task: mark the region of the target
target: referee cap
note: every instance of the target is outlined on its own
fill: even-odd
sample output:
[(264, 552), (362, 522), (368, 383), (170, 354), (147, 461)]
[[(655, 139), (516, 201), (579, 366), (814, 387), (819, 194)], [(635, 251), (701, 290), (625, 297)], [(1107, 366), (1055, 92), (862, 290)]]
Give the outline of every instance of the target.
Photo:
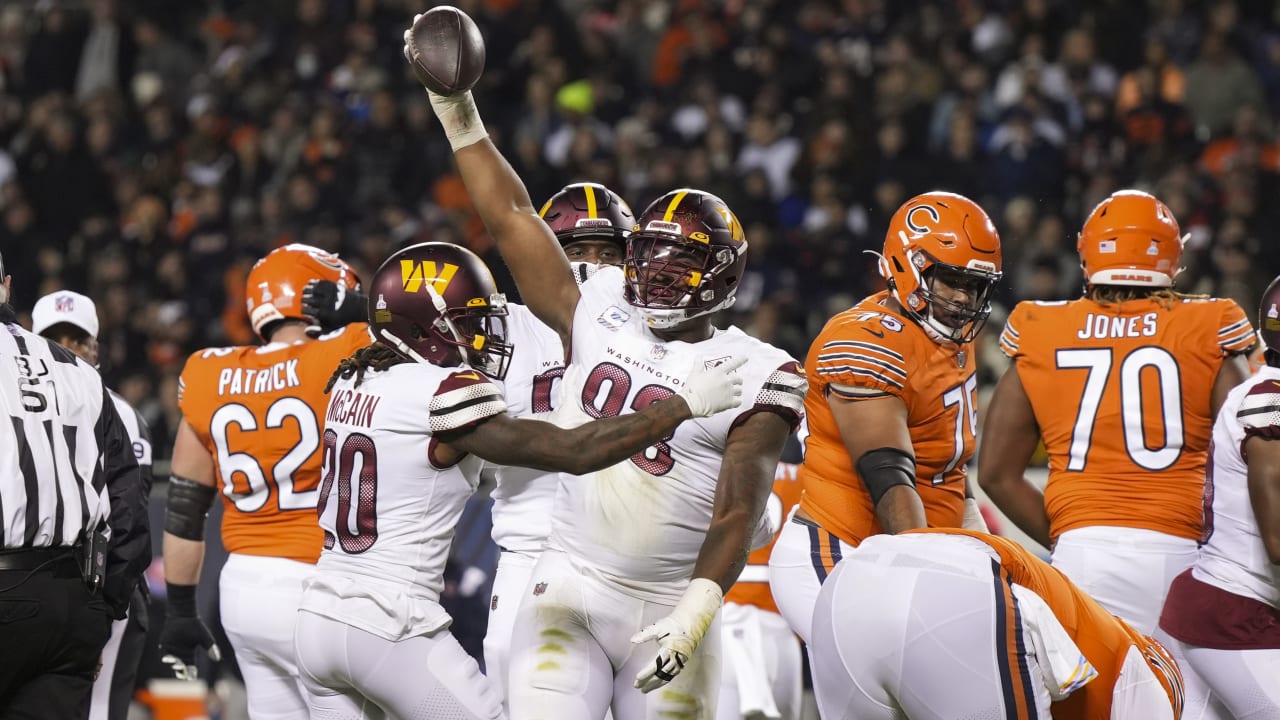
[(32, 311), (32, 333), (41, 334), (47, 329), (59, 323), (69, 323), (83, 330), (96, 339), (99, 331), (99, 321), (95, 304), (89, 297), (79, 293), (64, 290), (45, 295), (37, 301)]

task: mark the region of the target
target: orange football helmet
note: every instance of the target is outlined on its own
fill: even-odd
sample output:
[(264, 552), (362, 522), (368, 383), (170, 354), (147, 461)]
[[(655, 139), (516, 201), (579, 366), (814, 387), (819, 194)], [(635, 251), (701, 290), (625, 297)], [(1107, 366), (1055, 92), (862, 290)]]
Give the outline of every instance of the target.
[(1094, 208), (1079, 234), (1077, 247), (1087, 284), (1159, 287), (1170, 287), (1178, 273), (1181, 254), (1186, 239), (1172, 213), (1165, 204), (1150, 194), (1135, 190), (1121, 190), (1112, 194)]
[(337, 256), (315, 247), (293, 242), (274, 250), (256, 262), (249, 272), (246, 283), (246, 303), (251, 325), (257, 335), (265, 341), (264, 329), (271, 323), (289, 318), (313, 321), (302, 309), (302, 291), (311, 280), (328, 280), (350, 290), (359, 290), (359, 278), (351, 267)]
[[(935, 341), (966, 343), (976, 338), (991, 311), (990, 298), (1002, 275), (1001, 243), (994, 225), (983, 209), (970, 199), (954, 193), (936, 191), (917, 195), (903, 204), (891, 219), (878, 269), (891, 293), (910, 317), (917, 321)], [(950, 288), (966, 291), (967, 298), (962, 303), (936, 292), (933, 284), (940, 279)]]

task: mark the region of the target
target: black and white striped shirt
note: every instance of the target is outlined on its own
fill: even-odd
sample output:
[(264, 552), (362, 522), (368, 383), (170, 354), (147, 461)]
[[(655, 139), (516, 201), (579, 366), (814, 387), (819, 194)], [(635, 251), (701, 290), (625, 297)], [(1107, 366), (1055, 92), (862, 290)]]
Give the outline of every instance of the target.
[(104, 595), (114, 606), (123, 594), (124, 603), (149, 554), (146, 495), (132, 441), (97, 372), (64, 347), (18, 327), (8, 306), (0, 306), (0, 417), (0, 527), (0, 548), (11, 549), (74, 545), (82, 535), (102, 530), (110, 537)]

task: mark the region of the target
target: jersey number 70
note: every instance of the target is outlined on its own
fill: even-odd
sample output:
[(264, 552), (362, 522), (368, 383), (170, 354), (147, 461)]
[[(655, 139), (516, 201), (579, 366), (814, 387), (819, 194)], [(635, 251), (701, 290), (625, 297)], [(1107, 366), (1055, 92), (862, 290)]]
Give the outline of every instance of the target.
[[(1180, 456), (1185, 440), (1182, 412), (1180, 371), (1176, 359), (1165, 349), (1154, 346), (1145, 346), (1133, 350), (1124, 357), (1119, 366), (1119, 399), (1125, 448), (1132, 461), (1145, 470), (1159, 471), (1171, 467)], [(1114, 352), (1111, 348), (1061, 349), (1056, 351), (1056, 366), (1060, 369), (1085, 369), (1087, 373), (1072, 434), (1067, 471), (1081, 471), (1085, 469), (1098, 413), (1111, 376)], [(1143, 372), (1149, 368), (1156, 370), (1164, 438), (1158, 446), (1147, 445), (1147, 419), (1144, 410)]]

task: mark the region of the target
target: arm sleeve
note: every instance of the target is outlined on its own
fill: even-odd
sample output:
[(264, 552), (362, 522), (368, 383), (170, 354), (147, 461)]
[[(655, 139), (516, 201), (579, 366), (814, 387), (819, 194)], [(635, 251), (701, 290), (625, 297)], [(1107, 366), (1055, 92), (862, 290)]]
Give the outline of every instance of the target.
[(442, 381), (429, 403), (429, 426), (432, 433), (452, 432), (472, 427), (504, 412), (506, 405), (500, 389), (475, 371), (453, 372)]
[(130, 439), (109, 395), (104, 388), (102, 410), (94, 430), (102, 458), (95, 472), (94, 487), (106, 487), (110, 510), (107, 520), (111, 533), (107, 554), (103, 594), (116, 619), (123, 618), (136, 582), (149, 563), (151, 543), (148, 522), (147, 491)]
[(1267, 380), (1252, 386), (1241, 400), (1236, 416), (1242, 427), (1245, 439), (1253, 437), (1260, 437), (1270, 440), (1280, 439), (1280, 380)]
[(786, 421), (793, 432), (798, 428), (804, 417), (804, 402), (808, 384), (802, 366), (794, 360), (788, 360), (766, 375), (756, 394), (753, 404), (739, 415), (732, 424), (731, 429), (743, 423), (752, 415), (762, 412), (770, 412), (778, 415)]
[(1258, 340), (1253, 327), (1243, 310), (1234, 300), (1221, 299), (1224, 306), (1217, 335), (1217, 340), (1224, 356), (1246, 353), (1253, 348)]

